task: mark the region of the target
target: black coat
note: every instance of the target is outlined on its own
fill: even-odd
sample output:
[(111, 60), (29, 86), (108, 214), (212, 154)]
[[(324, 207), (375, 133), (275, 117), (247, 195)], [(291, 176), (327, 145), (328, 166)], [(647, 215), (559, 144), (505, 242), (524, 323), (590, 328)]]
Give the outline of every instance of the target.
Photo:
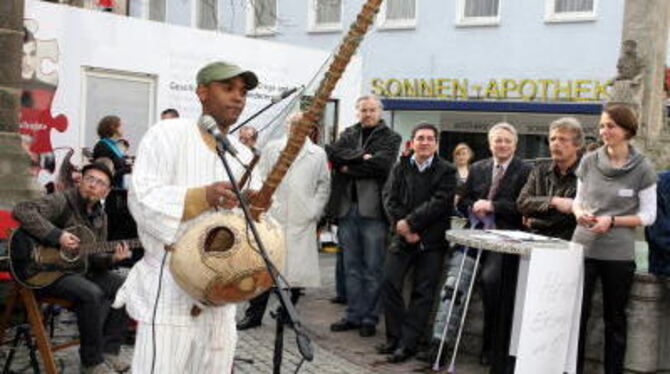
[[(429, 199), (421, 202), (414, 201), (415, 191), (417, 183), (423, 183), (424, 179), (419, 180), (417, 167), (411, 164), (411, 157), (402, 157), (392, 170), (384, 190), (384, 206), (393, 226), (391, 232), (395, 232), (395, 225), (398, 220), (406, 219), (412, 232), (418, 233), (425, 249), (446, 249), (445, 231), (450, 228), (450, 215), (452, 211), (456, 184), (456, 170), (454, 166), (435, 155), (431, 166), (422, 173), (430, 182), (431, 195)], [(393, 233), (391, 250), (411, 247), (402, 238)]]
[[(385, 125), (381, 120), (368, 137), (365, 143), (362, 142), (362, 125), (358, 123), (346, 129), (337, 141), (326, 146), (326, 151), (333, 168), (331, 196), (328, 206), (331, 218), (342, 218), (349, 210), (352, 203), (352, 190), (355, 185), (357, 197), (359, 214), (364, 218), (385, 219), (381, 197), (384, 184), (393, 165), (397, 158), (401, 141), (401, 136)], [(369, 154), (373, 157), (363, 161), (363, 154)], [(346, 166), (346, 172), (341, 171), (341, 166)]]
[[(516, 201), (519, 194), (526, 182), (532, 166), (519, 159), (514, 157), (508, 166), (496, 194), (493, 197), (492, 202), (494, 207), (495, 223), (497, 229), (511, 230), (518, 230), (523, 229), (522, 222), (522, 214), (517, 210)], [(467, 216), (469, 210), (477, 200), (486, 199), (492, 182), (493, 164), (493, 158), (478, 161), (471, 166), (466, 183), (464, 195), (458, 204), (458, 209)]]

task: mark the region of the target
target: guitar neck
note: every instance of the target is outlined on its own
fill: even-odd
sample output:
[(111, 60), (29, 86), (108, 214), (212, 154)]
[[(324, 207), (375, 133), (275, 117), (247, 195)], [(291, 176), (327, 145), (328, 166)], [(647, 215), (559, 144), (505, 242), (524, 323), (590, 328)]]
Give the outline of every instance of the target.
[(127, 243), (130, 249), (138, 248), (142, 246), (141, 242), (137, 239), (130, 239), (128, 240), (121, 240), (111, 241), (99, 243), (93, 243), (88, 245), (84, 245), (79, 247), (79, 251), (84, 252), (90, 254), (97, 253), (114, 252), (119, 244), (124, 242)]

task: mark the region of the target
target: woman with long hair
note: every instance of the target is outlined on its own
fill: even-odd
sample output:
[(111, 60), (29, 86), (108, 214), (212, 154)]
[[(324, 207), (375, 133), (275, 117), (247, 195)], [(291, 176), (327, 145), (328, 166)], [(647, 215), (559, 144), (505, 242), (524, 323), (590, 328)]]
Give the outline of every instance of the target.
[(635, 227), (653, 224), (656, 214), (656, 175), (648, 159), (634, 148), (630, 141), (636, 134), (638, 127), (637, 117), (631, 109), (622, 105), (614, 105), (606, 108), (600, 116), (599, 135), (604, 145), (596, 150), (585, 155), (576, 173), (578, 178), (577, 192), (573, 209), (578, 225), (571, 240), (584, 246), (584, 287), (578, 361), (578, 373), (583, 373), (585, 335), (595, 284), (599, 278), (602, 282), (603, 310), (605, 329), (605, 352), (604, 365), (606, 374), (622, 374), (626, 349), (627, 329), (626, 309), (636, 267), (634, 259)]

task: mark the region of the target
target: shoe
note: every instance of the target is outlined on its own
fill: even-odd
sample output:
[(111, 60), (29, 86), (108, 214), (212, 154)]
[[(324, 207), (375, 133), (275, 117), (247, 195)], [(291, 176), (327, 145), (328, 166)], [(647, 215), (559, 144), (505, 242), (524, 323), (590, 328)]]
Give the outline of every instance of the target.
[(346, 305), (347, 303), (347, 299), (344, 297), (340, 296), (336, 296), (330, 299), (330, 301), (331, 303), (340, 304)]
[(97, 365), (86, 367), (82, 366), (81, 371), (82, 374), (115, 374), (116, 372), (109, 367), (108, 368), (107, 364), (104, 362)]
[(130, 363), (123, 359), (120, 355), (116, 354), (117, 355), (111, 354), (103, 354), (104, 359), (105, 363), (117, 373), (122, 373), (127, 372), (130, 368)]
[(359, 335), (362, 337), (371, 337), (376, 335), (376, 329), (375, 325), (367, 324), (363, 324), (362, 326), (361, 324), (359, 331)]
[(433, 363), (434, 361), (435, 356), (437, 355), (437, 351), (431, 347), (429, 348), (421, 351), (416, 354), (416, 359), (423, 362), (429, 363)]
[(262, 320), (258, 318), (248, 317), (250, 316), (246, 316), (238, 323), (237, 324), (237, 330), (240, 331), (251, 329), (259, 326), (262, 324)]
[[(417, 352), (416, 358), (417, 360), (432, 364), (435, 362), (439, 349), (439, 343), (431, 343), (429, 348), (418, 353)], [(446, 345), (443, 349), (442, 354), (438, 363), (440, 367), (444, 367), (446, 361), (447, 355), (447, 348)]]
[(344, 318), (330, 325), (330, 330), (334, 332), (338, 332), (352, 330), (357, 329), (362, 326), (359, 324), (348, 321), (346, 318)]
[(480, 353), (479, 361), (480, 365), (485, 366), (490, 366), (490, 362), (491, 352), (487, 350), (485, 350)]
[(396, 349), (398, 344), (394, 341), (388, 341), (388, 342), (376, 346), (376, 351), (380, 354), (392, 354)]
[(415, 351), (401, 346), (402, 347), (398, 347), (388, 359), (388, 362), (393, 363), (399, 363), (407, 361), (407, 360), (415, 355)]

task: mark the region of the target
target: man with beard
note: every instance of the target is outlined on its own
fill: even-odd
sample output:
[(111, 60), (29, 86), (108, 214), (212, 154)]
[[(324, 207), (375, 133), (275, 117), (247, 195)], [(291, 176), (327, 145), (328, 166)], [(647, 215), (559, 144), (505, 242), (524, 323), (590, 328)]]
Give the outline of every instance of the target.
[[(38, 291), (41, 294), (65, 299), (73, 303), (80, 335), (80, 356), (83, 373), (100, 374), (127, 371), (130, 365), (119, 358), (119, 353), (124, 331), (128, 323), (125, 311), (120, 309), (110, 309), (110, 305), (123, 281), (122, 277), (107, 270), (115, 263), (131, 256), (126, 243), (119, 245), (113, 254), (96, 253), (89, 257), (89, 268), (87, 274), (69, 274), (62, 277), (52, 284)], [(84, 167), (82, 180), (78, 186), (67, 190), (56, 192), (40, 199), (17, 204), (13, 213), (14, 218), (21, 223), (21, 228), (45, 245), (73, 250), (80, 246), (80, 238), (65, 229), (79, 225), (88, 228), (95, 236), (97, 241), (105, 241), (107, 237), (107, 217), (100, 202), (111, 192), (112, 172), (108, 167), (98, 161)]]
[(547, 162), (540, 163), (534, 167), (528, 179), (517, 200), (518, 209), (523, 215), (523, 224), (532, 231), (542, 235), (570, 240), (576, 226), (576, 221), (572, 211), (572, 204), (576, 193), (577, 179), (575, 172), (580, 160), (580, 152), (584, 142), (584, 135), (580, 124), (575, 118), (568, 117), (555, 120), (549, 127), (549, 142), (552, 160)]
[[(170, 256), (168, 250), (198, 217), (222, 209), (232, 209), (239, 204), (216, 150), (216, 139), (205, 129), (204, 122), (215, 120), (221, 134), (227, 134), (230, 126), (236, 122), (246, 104), (247, 92), (258, 85), (258, 79), (254, 73), (231, 63), (221, 61), (207, 64), (198, 72), (196, 94), (202, 104), (202, 116), (195, 120), (180, 118), (161, 121), (149, 129), (140, 143), (129, 189), (129, 207), (138, 225), (138, 233), (146, 254), (131, 270), (127, 280), (117, 296), (115, 305), (125, 305), (131, 317), (139, 321), (132, 368), (133, 373), (156, 373), (167, 374), (196, 373), (231, 373), (237, 335), (235, 324), (235, 304), (230, 304), (214, 307), (204, 307), (178, 286), (170, 270), (164, 267)], [(229, 142), (237, 149), (238, 157), (245, 165), (252, 159), (252, 153), (234, 137), (228, 137)], [(239, 179), (246, 167), (226, 153), (227, 159), (234, 175)]]

